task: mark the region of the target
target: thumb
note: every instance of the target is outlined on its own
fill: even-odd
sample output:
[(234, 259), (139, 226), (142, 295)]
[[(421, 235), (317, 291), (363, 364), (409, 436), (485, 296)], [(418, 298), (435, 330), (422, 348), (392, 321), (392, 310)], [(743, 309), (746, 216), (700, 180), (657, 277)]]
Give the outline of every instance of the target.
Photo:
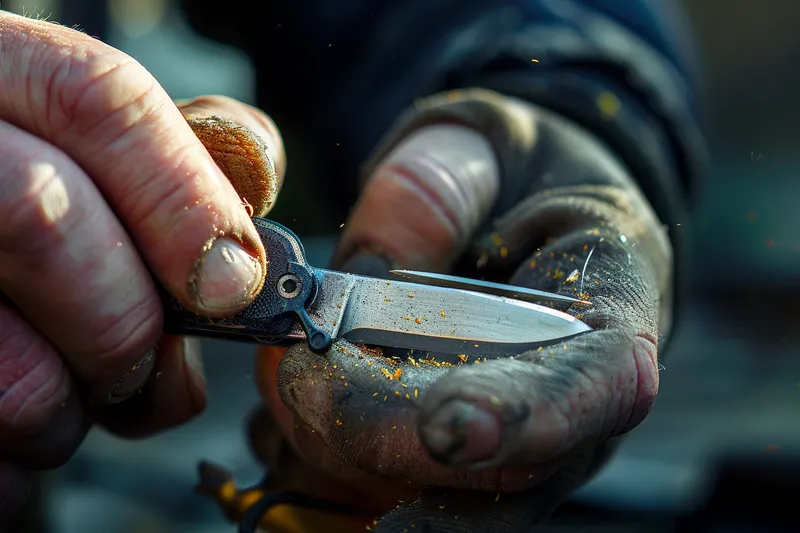
[(238, 194), (252, 209), (252, 215), (264, 217), (271, 210), (275, 203), (282, 184), (286, 166), (286, 158), (282, 138), (276, 125), (266, 114), (251, 106), (228, 97), (211, 95), (198, 97), (188, 101), (181, 101), (176, 104), (198, 138), (231, 183)]
[(460, 125), (441, 124), (422, 127), (403, 139), (370, 171), (361, 195), (348, 220), (334, 259), (334, 265), (344, 270), (379, 277), (387, 276), (389, 268), (399, 267), (433, 271), (447, 270), (494, 205), (499, 189), (499, 166), (489, 141), (476, 131)]

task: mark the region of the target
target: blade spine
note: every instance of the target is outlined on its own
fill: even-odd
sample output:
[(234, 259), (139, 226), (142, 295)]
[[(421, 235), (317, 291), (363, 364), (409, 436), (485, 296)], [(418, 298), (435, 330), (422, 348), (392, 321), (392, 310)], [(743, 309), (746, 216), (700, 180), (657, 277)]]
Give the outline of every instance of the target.
[[(391, 270), (392, 274), (411, 280), (417, 279), (419, 285), (427, 285), (452, 288), (465, 291), (496, 296), (502, 296), (489, 290), (503, 291), (508, 294), (525, 295), (531, 298), (525, 298), (505, 296), (514, 299), (534, 303), (534, 296), (537, 302), (547, 301), (558, 302), (568, 302), (587, 305), (592, 305), (589, 301), (558, 294), (525, 287), (517, 287), (499, 283), (468, 279), (455, 276), (407, 270)], [(422, 283), (418, 280), (433, 281), (438, 283)], [(478, 290), (483, 287), (488, 290)]]

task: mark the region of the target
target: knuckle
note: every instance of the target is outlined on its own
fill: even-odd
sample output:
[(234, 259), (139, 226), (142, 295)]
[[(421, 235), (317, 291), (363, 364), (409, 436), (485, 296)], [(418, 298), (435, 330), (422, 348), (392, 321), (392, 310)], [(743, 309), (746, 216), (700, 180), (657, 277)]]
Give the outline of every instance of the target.
[(46, 106), (50, 113), (48, 123), (54, 128), (53, 135), (77, 135), (98, 138), (106, 145), (114, 144), (124, 137), (129, 128), (151, 117), (163, 104), (158, 85), (145, 68), (131, 58), (116, 50), (82, 56), (68, 55), (61, 57), (54, 67), (48, 90)]
[(13, 15), (0, 20), (0, 49), (3, 59), (0, 63), (0, 70), (5, 86), (0, 98), (6, 100), (4, 108), (12, 114), (31, 114), (25, 122), (33, 127), (33, 131), (49, 137), (84, 132), (103, 122), (108, 115), (125, 108), (128, 103), (139, 100), (154, 83), (147, 71), (129, 56), (77, 30)]
[(187, 227), (183, 224), (195, 225), (198, 216), (205, 219), (216, 214), (211, 212), (210, 203), (198, 199), (207, 197), (210, 191), (201, 190), (202, 184), (192, 177), (190, 171), (180, 172), (182, 168), (189, 168), (193, 162), (208, 157), (201, 144), (185, 144), (171, 152), (171, 159), (175, 162), (174, 167), (179, 171), (170, 173), (167, 177), (154, 175), (137, 180), (132, 180), (125, 192), (125, 196), (120, 201), (121, 210), (126, 213), (126, 221), (133, 228), (151, 227), (164, 228)]
[[(62, 243), (81, 219), (83, 211), (70, 208), (69, 180), (64, 178), (64, 165), (59, 164), (60, 157), (52, 157), (54, 149), (42, 148), (31, 152), (4, 150), (0, 148), (3, 161), (0, 165), (0, 206), (4, 211), (4, 222), (0, 237), (0, 249), (11, 250), (16, 254), (34, 255), (54, 249)], [(13, 141), (8, 143), (11, 149), (15, 148)]]

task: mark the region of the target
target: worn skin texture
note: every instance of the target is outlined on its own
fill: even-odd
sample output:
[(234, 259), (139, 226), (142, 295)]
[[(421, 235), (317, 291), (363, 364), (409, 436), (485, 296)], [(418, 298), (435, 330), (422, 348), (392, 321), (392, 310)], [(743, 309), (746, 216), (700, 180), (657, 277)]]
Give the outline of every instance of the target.
[(269, 156), (266, 144), (249, 129), (230, 120), (214, 116), (206, 116), (194, 117), (190, 115), (187, 121), (192, 130), (207, 149), (214, 161), (223, 171), (242, 199), (243, 204), (251, 216), (265, 216), (275, 203), (281, 184), (280, 179)]
[[(420, 102), (399, 124), (375, 154), (375, 162), (405, 135), (426, 124), (446, 122), (464, 124), (484, 132), (495, 145), (503, 168), (504, 189), (518, 192), (500, 198), (501, 210), (474, 239), (453, 270), (458, 274), (567, 294), (590, 300), (591, 306), (576, 304), (561, 309), (586, 321), (596, 331), (513, 358), (474, 361), (452, 366), (412, 359), (390, 359), (341, 341), (325, 355), (312, 354), (303, 344), (261, 358), (261, 389), (276, 419), (263, 410), (254, 416), (250, 431), (257, 455), (274, 469), (276, 487), (301, 488), (319, 496), (361, 505), (381, 516), (376, 531), (400, 531), (413, 526), (439, 532), (473, 531), (524, 532), (547, 516), (562, 498), (592, 475), (612, 451), (615, 439), (640, 423), (652, 408), (658, 388), (658, 347), (669, 331), (671, 321), (672, 259), (669, 237), (633, 179), (610, 151), (578, 126), (543, 110), (483, 90), (452, 93)], [(430, 422), (434, 411), (446, 404), (451, 406), (450, 428), (462, 439), (448, 449), (436, 448), (440, 431)], [(481, 427), (458, 424), (466, 399), (491, 414)], [(309, 469), (326, 472), (317, 483), (307, 483)], [(461, 459), (484, 452), (485, 460), (461, 465)]]

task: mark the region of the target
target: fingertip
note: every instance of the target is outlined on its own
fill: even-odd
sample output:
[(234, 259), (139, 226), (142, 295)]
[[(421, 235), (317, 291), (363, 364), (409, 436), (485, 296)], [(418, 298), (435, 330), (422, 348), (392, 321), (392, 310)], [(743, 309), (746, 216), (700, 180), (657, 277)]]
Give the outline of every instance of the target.
[(636, 374), (630, 378), (636, 384), (631, 387), (635, 389), (629, 418), (618, 432), (621, 434), (631, 430), (640, 424), (647, 416), (653, 408), (658, 394), (660, 382), (657, 344), (651, 340), (638, 335), (634, 340), (632, 354)]
[[(476, 469), (544, 462), (551, 459), (552, 448), (558, 445), (551, 442), (551, 436), (562, 437), (561, 427), (555, 427), (547, 409), (534, 410), (537, 394), (531, 388), (531, 377), (526, 371), (526, 365), (513, 359), (502, 359), (487, 362), (478, 366), (471, 365), (457, 368), (438, 381), (426, 394), (419, 419), (421, 440), (433, 459), (444, 465)], [(531, 444), (531, 427), (536, 429), (536, 438), (542, 437), (540, 441)]]
[(276, 124), (265, 114), (256, 108), (231, 98), (220, 96), (202, 96), (191, 100), (176, 103), (196, 135), (231, 182), (236, 190), (253, 208), (255, 216), (264, 216), (274, 204), (285, 174), (286, 158), (282, 137)]
[[(147, 205), (148, 217), (137, 216), (136, 231), (138, 248), (145, 257), (152, 270), (169, 293), (176, 297), (181, 304), (200, 315), (216, 318), (231, 316), (240, 311), (255, 299), (264, 281), (267, 261), (264, 246), (248, 213), (233, 189), (211, 158), (204, 174), (179, 186), (181, 192), (175, 192), (167, 199), (139, 200)], [(166, 182), (158, 185), (162, 194)], [(212, 175), (220, 177), (218, 181)]]
[(249, 205), (253, 210), (253, 216), (264, 216), (272, 207), (276, 201), (282, 180), (275, 167), (273, 156), (275, 148), (270, 149), (260, 135), (234, 121), (222, 119), (216, 116), (206, 116), (188, 120), (188, 124), (207, 150), (214, 161), (233, 186), (245, 206)]
[(232, 314), (250, 304), (261, 289), (266, 275), (265, 262), (243, 243), (231, 237), (218, 237), (204, 247), (203, 253), (196, 265), (189, 282), (190, 293), (199, 311), (210, 316), (224, 316)]
[(452, 400), (439, 407), (430, 416), (421, 418), (420, 435), (422, 441), (432, 458), (445, 465), (451, 466), (476, 464), (492, 459), (500, 447), (503, 435), (504, 425), (497, 416), (473, 403), (456, 400)]
[(192, 419), (203, 411), (207, 404), (206, 382), (202, 372), (202, 362), (199, 349), (199, 341), (173, 335), (165, 335), (159, 345), (152, 374), (145, 386), (138, 393), (119, 404), (97, 408), (93, 413), (99, 422), (117, 435), (130, 438), (139, 438), (180, 425)]
[(157, 346), (155, 346), (147, 351), (144, 356), (127, 371), (120, 380), (115, 383), (109, 390), (105, 399), (107, 404), (113, 404), (120, 403), (138, 393), (141, 388), (145, 385), (151, 374), (156, 360)]

